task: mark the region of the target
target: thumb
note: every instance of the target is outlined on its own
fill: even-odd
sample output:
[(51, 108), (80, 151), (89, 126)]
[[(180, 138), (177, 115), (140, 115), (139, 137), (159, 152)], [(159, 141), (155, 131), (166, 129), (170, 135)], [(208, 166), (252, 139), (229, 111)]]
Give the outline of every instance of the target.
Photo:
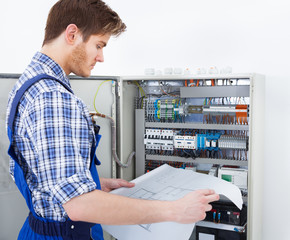
[(125, 180), (123, 180), (119, 182), (121, 187), (129, 187), (130, 188), (135, 186), (135, 183), (129, 182)]

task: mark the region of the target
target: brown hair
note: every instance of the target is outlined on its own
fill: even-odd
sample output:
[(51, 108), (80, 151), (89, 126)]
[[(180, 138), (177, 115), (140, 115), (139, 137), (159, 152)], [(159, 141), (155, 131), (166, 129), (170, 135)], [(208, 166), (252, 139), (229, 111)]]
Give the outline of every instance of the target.
[(119, 35), (126, 30), (126, 25), (122, 21), (116, 12), (114, 11), (101, 0), (59, 0), (51, 9), (48, 16), (45, 31), (45, 37), (43, 42), (43, 46), (58, 37), (66, 28), (70, 24), (75, 24), (80, 30), (83, 36), (83, 41), (86, 42), (91, 35), (95, 35), (99, 34), (101, 35), (109, 33), (114, 36), (118, 36)]

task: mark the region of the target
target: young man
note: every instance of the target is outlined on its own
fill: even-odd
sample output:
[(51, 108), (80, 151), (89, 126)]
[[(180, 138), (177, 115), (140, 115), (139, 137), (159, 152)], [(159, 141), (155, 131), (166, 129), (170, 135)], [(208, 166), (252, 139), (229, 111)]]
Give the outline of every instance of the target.
[(95, 166), (99, 162), (94, 155), (99, 136), (94, 131), (94, 127), (87, 108), (81, 100), (74, 95), (67, 76), (71, 73), (84, 77), (88, 77), (97, 62), (104, 62), (103, 49), (107, 44), (111, 36), (117, 36), (123, 32), (126, 27), (117, 14), (100, 0), (60, 0), (52, 8), (49, 14), (45, 31), (45, 37), (41, 51), (36, 53), (31, 62), (10, 93), (7, 114), (7, 124), (8, 134), (11, 144), (9, 151), (11, 158), (10, 171), (30, 210), (30, 214), (20, 232), (19, 239), (65, 239), (103, 239), (100, 224), (141, 224), (165, 221), (173, 221), (181, 223), (189, 223), (201, 220), (205, 217), (205, 212), (211, 210), (210, 202), (218, 200), (219, 196), (211, 190), (201, 190), (193, 192), (178, 201), (150, 201), (126, 198), (108, 193), (110, 190), (121, 187), (134, 187), (132, 183), (119, 179), (99, 179)]

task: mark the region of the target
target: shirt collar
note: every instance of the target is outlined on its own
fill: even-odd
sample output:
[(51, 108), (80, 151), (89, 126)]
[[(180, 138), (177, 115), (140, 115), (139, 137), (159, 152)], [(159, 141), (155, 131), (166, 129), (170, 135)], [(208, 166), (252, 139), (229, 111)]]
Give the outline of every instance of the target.
[(39, 63), (48, 71), (47, 73), (57, 78), (65, 83), (70, 87), (71, 87), (69, 79), (62, 68), (61, 68), (59, 64), (58, 64), (52, 59), (48, 56), (40, 52), (38, 52), (33, 56), (32, 61)]

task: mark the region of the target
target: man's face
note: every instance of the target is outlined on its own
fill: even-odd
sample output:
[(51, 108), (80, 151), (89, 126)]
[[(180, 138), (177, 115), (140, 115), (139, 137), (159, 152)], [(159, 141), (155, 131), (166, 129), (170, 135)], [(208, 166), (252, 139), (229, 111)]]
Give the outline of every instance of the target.
[(105, 34), (107, 35), (91, 35), (87, 42), (82, 42), (78, 43), (72, 52), (71, 64), (71, 72), (79, 76), (85, 77), (89, 77), (91, 75), (91, 71), (94, 67), (97, 62), (103, 62), (104, 60), (103, 49), (107, 44), (110, 38), (110, 34)]

